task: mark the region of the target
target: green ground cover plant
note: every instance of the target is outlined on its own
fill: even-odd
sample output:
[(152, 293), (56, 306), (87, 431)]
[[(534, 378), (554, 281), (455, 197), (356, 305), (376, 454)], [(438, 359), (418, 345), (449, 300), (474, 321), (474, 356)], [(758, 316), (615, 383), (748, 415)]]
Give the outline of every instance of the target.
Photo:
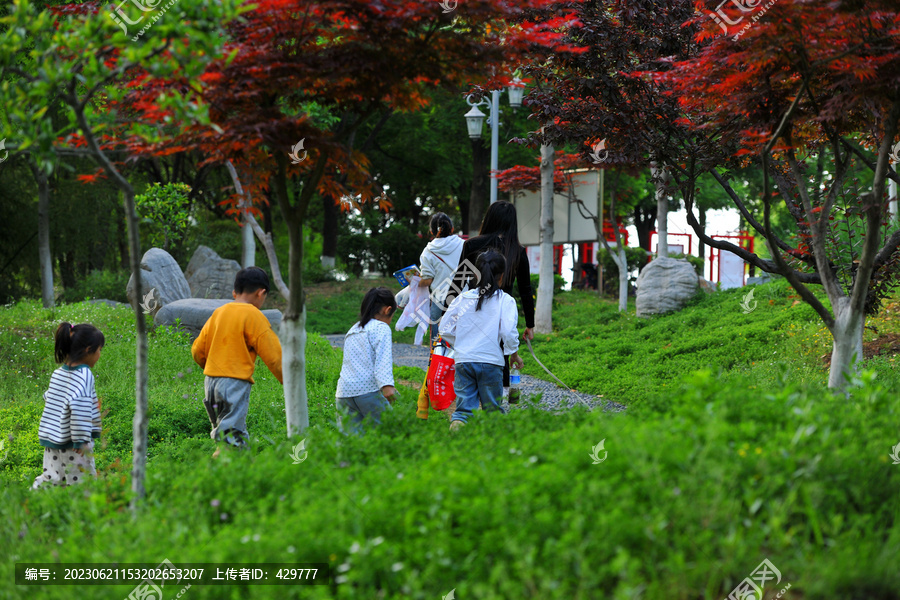
[[(261, 562), (326, 562), (332, 568), (329, 586), (192, 586), (186, 595), (200, 599), (275, 598), (440, 598), (454, 588), (459, 599), (723, 598), (766, 557), (781, 571), (787, 599), (897, 599), (900, 580), (894, 561), (900, 546), (896, 523), (900, 475), (888, 456), (897, 439), (898, 404), (889, 356), (871, 363), (846, 398), (826, 391), (823, 379), (805, 378), (806, 371), (736, 361), (730, 368), (715, 364), (732, 356), (695, 349), (713, 368), (687, 369), (678, 376), (647, 371), (660, 385), (617, 415), (578, 408), (560, 416), (529, 408), (504, 416), (479, 414), (458, 436), (449, 437), (445, 419), (418, 420), (414, 413), (415, 392), (405, 389), (381, 427), (358, 437), (345, 437), (335, 428), (333, 394), (342, 356), (315, 334), (308, 346), (311, 428), (303, 434), (309, 458), (293, 465), (291, 449), (300, 439), (285, 440), (281, 387), (260, 367), (251, 400), (252, 451), (210, 459), (213, 446), (200, 400), (202, 375), (191, 361), (185, 336), (160, 327), (151, 336), (151, 432), (146, 501), (137, 519), (127, 511), (133, 406), (133, 314), (126, 309), (76, 303), (47, 312), (32, 301), (0, 308), (0, 437), (14, 436), (0, 470), (0, 537), (8, 560), (0, 561), (0, 598), (126, 598), (134, 585), (14, 587), (14, 562)], [(94, 322), (106, 333), (107, 346), (94, 372), (106, 415), (98, 462), (99, 478), (77, 488), (31, 491), (26, 488), (41, 466), (36, 426), (52, 364), (52, 329), (61, 320)], [(684, 311), (627, 328), (594, 297), (565, 294), (554, 320), (565, 328), (590, 327), (587, 315), (620, 328), (606, 330), (608, 341), (621, 345), (651, 325), (675, 338), (682, 319), (690, 320), (689, 338), (706, 327), (703, 311), (730, 321), (737, 339), (756, 339), (754, 324), (727, 314), (727, 293), (700, 299)], [(817, 354), (816, 329), (783, 306), (784, 322), (770, 360), (783, 363), (807, 343)], [(608, 455), (594, 465), (590, 450), (603, 439)], [(422, 370), (397, 369), (397, 378), (411, 378)], [(166, 588), (166, 600), (182, 588)]]
[[(746, 375), (757, 389), (769, 389), (787, 369), (794, 381), (827, 382), (827, 368), (821, 357), (831, 352), (831, 338), (812, 308), (800, 301), (786, 282), (778, 281), (767, 284), (706, 294), (701, 292), (681, 312), (641, 319), (635, 315), (633, 299), (626, 314), (619, 313), (615, 304), (598, 300), (595, 293), (576, 291), (561, 293), (553, 316), (554, 332), (549, 335), (537, 335), (533, 345), (539, 358), (567, 384), (583, 392), (602, 395), (609, 399), (629, 405), (645, 401), (675, 385), (683, 374), (697, 369), (711, 369), (721, 381), (735, 375)], [(892, 305), (867, 322), (882, 334), (897, 332), (895, 321), (897, 306)], [(887, 383), (900, 387), (900, 381), (890, 356), (871, 360), (871, 365)], [(549, 380), (545, 372), (526, 355), (524, 373)], [(743, 298), (752, 288), (755, 297), (747, 305), (755, 308), (747, 314), (742, 307)], [(867, 329), (865, 340), (871, 340), (878, 336)]]

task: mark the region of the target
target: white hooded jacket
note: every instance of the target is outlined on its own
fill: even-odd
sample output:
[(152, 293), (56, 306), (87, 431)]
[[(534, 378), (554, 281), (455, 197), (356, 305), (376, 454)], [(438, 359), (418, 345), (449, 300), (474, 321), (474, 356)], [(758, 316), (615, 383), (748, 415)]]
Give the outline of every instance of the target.
[(443, 306), (446, 295), (452, 281), (453, 274), (458, 266), (464, 242), (458, 235), (451, 235), (447, 237), (435, 238), (430, 242), (420, 256), (420, 266), (423, 279), (433, 278), (430, 288), (432, 295), (432, 300)]

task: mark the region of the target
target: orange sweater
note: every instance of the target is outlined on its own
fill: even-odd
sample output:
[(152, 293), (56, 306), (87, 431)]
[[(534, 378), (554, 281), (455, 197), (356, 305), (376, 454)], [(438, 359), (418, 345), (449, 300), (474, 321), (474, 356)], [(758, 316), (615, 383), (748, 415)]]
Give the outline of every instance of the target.
[(282, 366), (282, 352), (280, 342), (267, 319), (258, 308), (248, 303), (232, 302), (217, 308), (203, 327), (199, 336), (192, 345), (192, 357), (204, 370), (204, 375), (212, 377), (229, 377), (254, 383), (252, 377), (257, 355), (262, 358), (266, 365), (279, 382), (283, 383)]

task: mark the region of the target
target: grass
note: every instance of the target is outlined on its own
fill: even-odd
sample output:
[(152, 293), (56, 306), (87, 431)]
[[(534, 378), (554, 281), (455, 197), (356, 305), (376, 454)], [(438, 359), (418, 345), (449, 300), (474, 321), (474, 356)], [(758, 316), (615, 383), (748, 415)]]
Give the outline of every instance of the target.
[[(258, 368), (249, 411), (253, 450), (210, 460), (213, 445), (199, 397), (203, 375), (192, 365), (185, 338), (166, 329), (155, 330), (150, 343), (151, 432), (146, 499), (137, 518), (127, 511), (133, 405), (133, 318), (130, 311), (76, 303), (47, 312), (31, 301), (0, 309), (0, 437), (14, 436), (0, 470), (0, 539), (8, 560), (0, 561), (0, 598), (126, 598), (135, 586), (13, 586), (14, 562), (222, 562), (324, 562), (331, 566), (329, 586), (192, 586), (184, 596), (197, 599), (440, 598), (455, 588), (457, 598), (624, 599), (722, 599), (766, 557), (782, 572), (782, 585), (766, 587), (767, 598), (789, 583), (784, 599), (899, 599), (897, 504), (900, 473), (887, 456), (897, 439), (897, 379), (890, 355), (871, 360), (846, 399), (827, 392), (821, 357), (825, 343), (811, 314), (774, 283), (757, 289), (758, 309), (745, 316), (735, 291), (700, 298), (683, 312), (647, 320), (618, 315), (612, 306), (587, 294), (561, 294), (554, 315), (555, 333), (535, 340), (538, 354), (563, 380), (629, 404), (623, 415), (576, 409), (560, 416), (526, 409), (505, 416), (480, 414), (458, 435), (449, 437), (445, 419), (416, 420), (414, 390), (406, 390), (381, 427), (360, 437), (344, 437), (333, 426), (333, 397), (341, 356), (318, 335), (310, 335), (307, 359), (311, 428), (303, 434), (309, 458), (297, 466), (289, 456), (298, 439), (285, 440), (282, 389), (263, 368)], [(106, 332), (107, 346), (94, 372), (106, 415), (98, 458), (99, 478), (74, 489), (27, 490), (41, 463), (36, 433), (42, 394), (53, 368), (50, 332), (61, 319), (93, 322)], [(310, 330), (343, 332), (352, 325), (364, 285), (339, 301), (310, 290)], [(894, 331), (895, 303), (876, 322), (880, 332)], [(590, 450), (603, 439), (609, 458), (593, 465)], [(414, 380), (422, 371), (399, 368), (394, 376)]]

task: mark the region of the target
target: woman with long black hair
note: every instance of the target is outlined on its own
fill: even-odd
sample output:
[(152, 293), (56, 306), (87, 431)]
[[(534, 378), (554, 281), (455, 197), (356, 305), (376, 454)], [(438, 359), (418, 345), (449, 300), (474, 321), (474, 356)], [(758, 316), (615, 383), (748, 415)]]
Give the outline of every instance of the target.
[[(513, 286), (517, 284), (527, 327), (521, 338), (531, 341), (534, 337), (534, 299), (530, 279), (529, 263), (524, 247), (519, 243), (516, 207), (508, 201), (498, 201), (490, 205), (485, 215), (478, 235), (466, 241), (463, 246), (459, 264), (446, 299), (447, 306), (468, 285), (469, 289), (475, 289), (478, 284), (477, 272), (474, 268), (478, 255), (485, 250), (494, 249), (500, 252), (507, 261), (502, 282), (502, 290), (507, 293), (511, 293)], [(509, 387), (509, 361), (506, 357), (503, 380), (504, 387)]]

